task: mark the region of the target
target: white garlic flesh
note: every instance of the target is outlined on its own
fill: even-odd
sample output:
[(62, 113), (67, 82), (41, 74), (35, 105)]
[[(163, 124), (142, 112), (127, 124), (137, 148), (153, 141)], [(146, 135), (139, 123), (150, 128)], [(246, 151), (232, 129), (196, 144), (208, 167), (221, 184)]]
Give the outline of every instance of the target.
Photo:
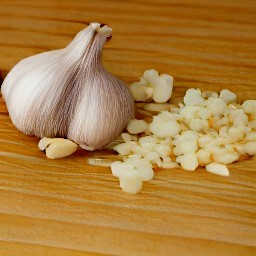
[(77, 149), (77, 144), (67, 139), (59, 138), (53, 138), (55, 139), (48, 138), (44, 138), (40, 140), (38, 145), (40, 150), (44, 151), (45, 149), (46, 156), (51, 159), (56, 159), (66, 157), (74, 153)]
[(19, 62), (10, 72), (7, 76), (2, 85), (2, 92), (13, 124), (22, 132), (29, 135), (34, 135), (41, 138), (45, 137), (52, 138), (58, 137), (67, 138), (84, 148), (93, 149), (98, 149), (103, 147), (113, 141), (119, 135), (126, 126), (128, 122), (134, 115), (134, 102), (131, 94), (125, 83), (115, 77), (105, 70), (101, 63), (101, 52), (107, 38), (111, 36), (112, 30), (106, 25), (102, 26), (98, 23), (91, 23), (88, 27), (79, 32), (73, 40), (66, 48), (42, 53), (25, 59)]

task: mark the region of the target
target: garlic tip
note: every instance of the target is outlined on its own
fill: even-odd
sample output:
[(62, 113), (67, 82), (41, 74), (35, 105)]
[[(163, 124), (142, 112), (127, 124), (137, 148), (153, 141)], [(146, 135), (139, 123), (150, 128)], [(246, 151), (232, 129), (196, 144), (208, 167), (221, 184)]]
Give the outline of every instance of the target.
[(102, 24), (95, 22), (94, 22), (90, 24), (96, 32), (100, 33), (100, 34), (108, 36), (106, 37), (111, 37), (112, 35), (112, 30), (109, 26), (108, 28), (108, 25)]

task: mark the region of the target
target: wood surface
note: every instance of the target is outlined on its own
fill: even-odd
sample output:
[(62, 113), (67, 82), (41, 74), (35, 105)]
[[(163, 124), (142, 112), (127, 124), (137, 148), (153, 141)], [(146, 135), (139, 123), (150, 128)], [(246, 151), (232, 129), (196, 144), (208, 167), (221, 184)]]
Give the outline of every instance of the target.
[[(120, 190), (117, 179), (112, 176), (109, 168), (88, 166), (87, 157), (105, 154), (102, 152), (89, 153), (80, 150), (68, 158), (57, 160), (47, 159), (37, 146), (38, 138), (29, 137), (17, 131), (10, 121), (2, 96), (0, 102), (0, 256), (33, 255), (62, 255), (66, 256), (95, 255), (192, 255), (200, 256), (215, 255), (245, 256), (256, 255), (256, 157), (229, 166), (231, 175), (227, 178), (208, 173), (201, 169), (194, 172), (188, 172), (177, 169), (171, 170), (157, 170), (154, 180), (144, 184), (142, 191), (136, 195), (129, 195)], [(144, 70), (151, 68), (173, 75), (175, 81), (174, 96), (180, 95), (189, 87), (197, 87), (207, 90), (218, 90), (226, 87), (236, 92), (240, 101), (247, 99), (256, 99), (256, 0), (218, 0), (214, 1), (198, 0), (164, 0), (106, 1), (52, 0), (36, 1), (0, 0), (0, 68), (4, 76), (21, 59), (37, 53), (64, 47), (68, 44), (75, 34), (91, 21), (96, 21), (107, 24), (113, 28), (113, 38), (106, 44), (103, 55), (103, 64), (111, 72), (128, 83), (137, 80)]]

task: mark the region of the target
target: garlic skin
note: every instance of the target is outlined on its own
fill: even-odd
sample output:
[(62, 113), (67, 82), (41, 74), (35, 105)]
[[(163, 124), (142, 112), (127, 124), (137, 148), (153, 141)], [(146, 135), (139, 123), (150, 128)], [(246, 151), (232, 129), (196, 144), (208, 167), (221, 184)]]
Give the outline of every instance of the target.
[(66, 48), (47, 52), (26, 58), (18, 63), (10, 72), (2, 84), (2, 93), (6, 102), (10, 117), (14, 125), (22, 132), (29, 135), (34, 135), (41, 138), (45, 137), (52, 138), (58, 137), (70, 139), (84, 148), (93, 149), (99, 149), (111, 142), (119, 135), (126, 126), (128, 122), (134, 115), (134, 102), (129, 90), (125, 83), (115, 77), (105, 70), (101, 63), (101, 52), (107, 38), (111, 36), (112, 30), (107, 25), (102, 26), (98, 23), (91, 23), (88, 27), (79, 32), (73, 40)]

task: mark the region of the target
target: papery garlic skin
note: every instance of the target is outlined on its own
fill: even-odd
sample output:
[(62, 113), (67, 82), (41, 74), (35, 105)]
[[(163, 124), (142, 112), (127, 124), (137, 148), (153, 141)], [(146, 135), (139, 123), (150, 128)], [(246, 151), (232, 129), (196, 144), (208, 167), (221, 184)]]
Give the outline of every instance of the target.
[(21, 131), (29, 135), (34, 135), (42, 138), (46, 137), (50, 138), (59, 137), (67, 138), (82, 146), (84, 148), (97, 149), (101, 148), (111, 142), (120, 134), (134, 114), (134, 102), (129, 90), (125, 84), (105, 70), (101, 63), (101, 51), (106, 41), (107, 37), (111, 36), (111, 29), (106, 25), (102, 27), (99, 23), (91, 23), (88, 27), (78, 33), (74, 39), (66, 48), (42, 53), (25, 59), (19, 62), (10, 72), (4, 81), (2, 87), (2, 93), (5, 99), (11, 119), (15, 126)]

